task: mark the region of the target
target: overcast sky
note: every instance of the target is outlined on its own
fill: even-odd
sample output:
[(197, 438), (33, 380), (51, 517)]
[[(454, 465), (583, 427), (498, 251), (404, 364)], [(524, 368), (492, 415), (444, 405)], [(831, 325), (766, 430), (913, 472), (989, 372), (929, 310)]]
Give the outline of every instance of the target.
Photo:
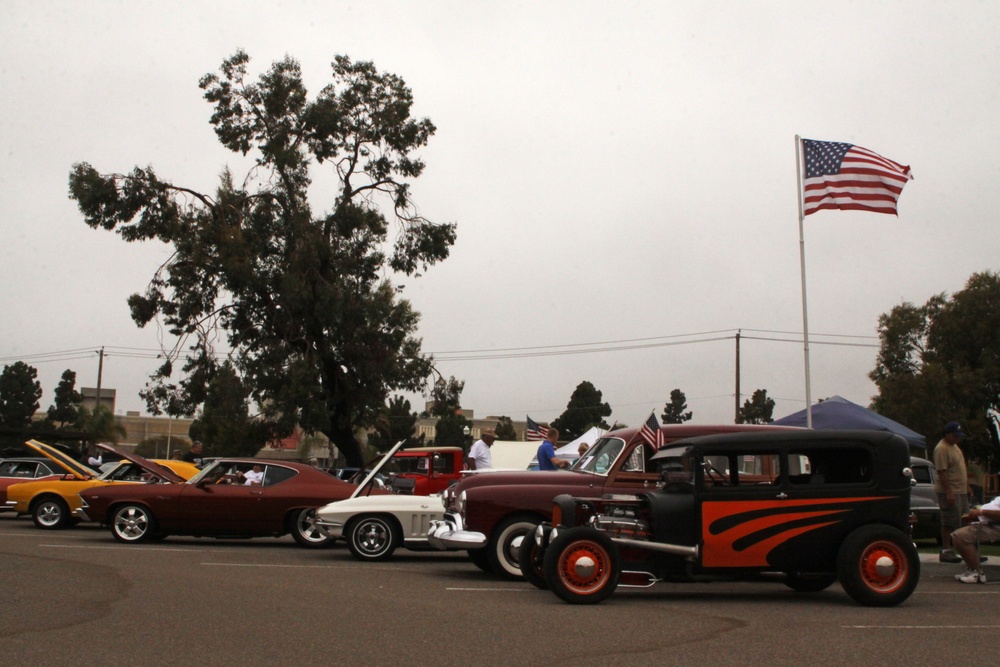
[[(866, 376), (874, 365), (878, 316), (905, 300), (921, 304), (934, 293), (959, 291), (973, 272), (998, 269), (1000, 241), (992, 194), (999, 180), (1000, 4), (985, 2), (482, 2), (281, 1), (132, 3), (4, 0), (0, 5), (0, 283), (0, 364), (23, 360), (38, 368), (45, 410), (63, 369), (78, 372), (78, 386), (96, 386), (99, 348), (106, 347), (102, 386), (117, 388), (117, 410), (145, 410), (138, 393), (155, 367), (163, 331), (135, 328), (126, 306), (127, 295), (142, 290), (169, 250), (160, 244), (127, 244), (114, 234), (88, 229), (66, 189), (71, 165), (86, 160), (105, 173), (151, 164), (163, 179), (211, 192), (223, 167), (238, 162), (217, 143), (197, 81), (242, 47), (256, 75), (287, 54), (300, 61), (311, 94), (330, 82), (330, 62), (341, 53), (401, 76), (414, 93), (414, 115), (431, 118), (439, 130), (421, 154), (428, 166), (411, 190), (423, 216), (458, 226), (452, 257), (406, 287), (405, 294), (422, 314), (419, 332), (443, 374), (467, 381), (462, 403), (476, 413), (548, 420), (558, 417), (578, 383), (590, 380), (614, 409), (611, 419), (635, 425), (666, 402), (674, 387), (685, 392), (696, 423), (733, 421), (736, 330), (742, 330), (741, 387), (744, 399), (761, 387), (776, 400), (776, 418), (805, 408), (795, 137), (856, 143), (913, 168), (895, 216), (825, 210), (806, 218), (805, 235), (813, 399), (836, 394), (866, 406), (876, 389)], [(314, 210), (329, 210), (335, 191), (317, 187)]]

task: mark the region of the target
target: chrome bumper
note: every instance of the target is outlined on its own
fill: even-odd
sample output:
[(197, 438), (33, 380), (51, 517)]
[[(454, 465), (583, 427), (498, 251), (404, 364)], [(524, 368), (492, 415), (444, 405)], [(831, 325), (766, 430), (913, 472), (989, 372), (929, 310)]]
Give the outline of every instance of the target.
[(428, 536), (428, 541), (434, 548), (442, 550), (457, 549), (473, 549), (485, 547), (487, 543), (487, 537), (482, 533), (464, 530), (461, 517), (458, 513), (450, 511), (445, 514), (445, 519), (431, 521)]
[(325, 529), (330, 537), (339, 538), (343, 537), (343, 532), (346, 522), (342, 521), (317, 518), (314, 523), (319, 526)]
[(81, 499), (81, 507), (73, 511), (74, 516), (79, 519), (86, 522), (95, 521), (86, 512), (89, 506)]
[(5, 501), (0, 507), (0, 512), (11, 512), (15, 511), (16, 505), (16, 501)]

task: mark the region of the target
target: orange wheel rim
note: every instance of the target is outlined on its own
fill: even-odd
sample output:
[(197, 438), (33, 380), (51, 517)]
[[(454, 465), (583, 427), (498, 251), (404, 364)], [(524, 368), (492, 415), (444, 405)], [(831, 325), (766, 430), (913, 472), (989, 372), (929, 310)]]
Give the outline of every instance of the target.
[(575, 543), (561, 554), (558, 564), (558, 570), (560, 578), (567, 589), (576, 593), (585, 594), (596, 592), (605, 586), (611, 578), (611, 559), (606, 549), (594, 541), (584, 540)]
[(899, 546), (889, 541), (878, 541), (868, 545), (862, 553), (859, 564), (861, 577), (866, 586), (870, 589), (882, 593), (891, 593), (902, 587), (909, 577), (909, 571), (908, 562), (904, 552)]

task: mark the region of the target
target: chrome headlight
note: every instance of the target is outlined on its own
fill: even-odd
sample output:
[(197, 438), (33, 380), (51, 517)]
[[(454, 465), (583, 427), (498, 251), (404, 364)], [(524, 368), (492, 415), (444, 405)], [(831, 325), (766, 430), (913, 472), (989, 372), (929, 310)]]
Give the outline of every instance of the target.
[(537, 546), (541, 547), (545, 546), (544, 543), (545, 531), (543, 525), (539, 524), (536, 528), (534, 532), (534, 540)]
[(463, 490), (458, 496), (456, 504), (456, 509), (460, 515), (464, 520), (467, 500), (467, 496), (465, 491)]

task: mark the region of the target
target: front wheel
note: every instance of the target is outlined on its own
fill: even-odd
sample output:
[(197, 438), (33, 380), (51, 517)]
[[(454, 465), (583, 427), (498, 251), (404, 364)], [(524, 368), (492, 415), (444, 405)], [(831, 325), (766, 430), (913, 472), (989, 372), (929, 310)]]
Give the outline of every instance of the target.
[(32, 511), (32, 517), (36, 526), (43, 529), (59, 529), (70, 525), (71, 519), (68, 506), (61, 498), (53, 497), (44, 498), (35, 504)]
[[(543, 568), (545, 549), (539, 546), (536, 540), (536, 535), (539, 529), (534, 530), (525, 535), (518, 553), (518, 559), (520, 571), (525, 580), (539, 589), (548, 590), (548, 585), (545, 579)], [(552, 527), (547, 524), (542, 524), (543, 538), (543, 545), (547, 540)]]
[(360, 560), (379, 561), (388, 559), (400, 543), (399, 530), (392, 519), (380, 516), (365, 516), (353, 520), (347, 527), (346, 535), (349, 549), (354, 557)]
[(590, 528), (578, 527), (562, 531), (546, 550), (543, 569), (548, 586), (560, 599), (573, 604), (593, 604), (601, 602), (615, 591), (621, 575), (621, 558), (617, 548), (606, 534)]
[(494, 537), (487, 547), (490, 565), (493, 572), (507, 579), (517, 579), (522, 577), (518, 560), (518, 551), (522, 543), (535, 528), (539, 521), (538, 519), (532, 520), (525, 517), (511, 517), (500, 524), (494, 532)]
[(332, 545), (336, 540), (329, 535), (327, 529), (316, 523), (316, 508), (306, 508), (295, 513), (290, 521), (290, 531), (295, 541), (301, 546), (308, 548), (324, 548)]
[(152, 538), (155, 528), (155, 522), (148, 509), (141, 505), (123, 505), (115, 510), (111, 523), (111, 530), (114, 537), (117, 541), (127, 543), (142, 543)]
[(915, 547), (905, 534), (891, 526), (873, 525), (860, 528), (848, 535), (838, 553), (838, 576), (845, 591), (856, 601), (864, 605), (884, 607), (898, 605), (910, 596), (918, 583), (920, 570), (919, 556)]

